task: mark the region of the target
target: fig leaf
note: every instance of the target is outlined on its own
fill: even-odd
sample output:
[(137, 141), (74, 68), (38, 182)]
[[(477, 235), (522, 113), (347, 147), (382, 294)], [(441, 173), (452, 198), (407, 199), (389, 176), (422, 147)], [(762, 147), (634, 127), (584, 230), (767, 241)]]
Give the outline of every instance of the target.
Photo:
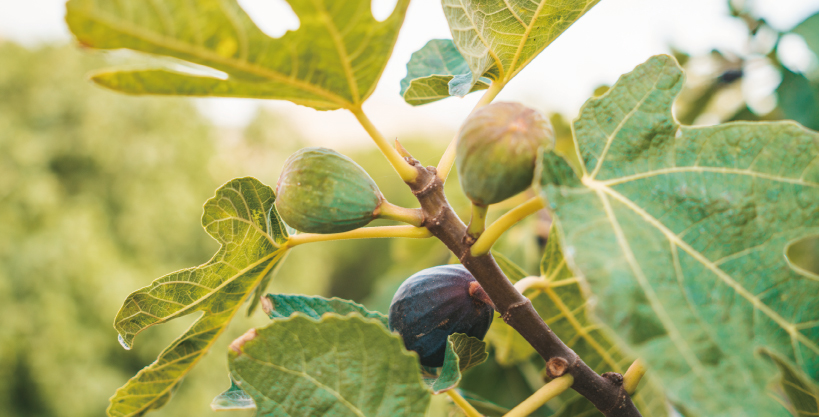
[(327, 298), (314, 296), (274, 294), (267, 294), (262, 301), (262, 306), (266, 314), (272, 319), (277, 319), (286, 318), (297, 313), (301, 313), (307, 316), (319, 320), (324, 314), (331, 313), (335, 313), (339, 315), (344, 315), (357, 313), (366, 318), (372, 318), (377, 320), (383, 324), (385, 328), (389, 329), (388, 318), (386, 315), (376, 311), (370, 311), (360, 304), (335, 297), (331, 298)]
[(417, 357), (404, 349), (402, 339), (385, 328), (380, 320), (365, 318), (356, 313), (345, 316), (326, 312), (319, 320), (297, 313), (287, 318), (276, 319), (264, 328), (252, 330), (234, 342), (228, 355), (231, 375), (236, 379), (237, 385), (255, 400), (258, 415), (288, 415), (293, 417), (323, 415), (380, 416), (424, 416), (432, 396), (421, 380)]
[(231, 384), (230, 388), (215, 398), (214, 399), (211, 404), (211, 408), (215, 411), (240, 410), (243, 409), (256, 409), (255, 401), (237, 385), (235, 380), (231, 377)]
[[(67, 3), (66, 21), (77, 40), (85, 46), (102, 49), (128, 49), (169, 58), (168, 68), (112, 69), (92, 75), (93, 82), (117, 91), (134, 94), (240, 97), (284, 100), (321, 110), (358, 107), (374, 90), (390, 56), (410, 0), (399, 0), (393, 12), (386, 20), (379, 22), (372, 16), (370, 0), (334, 2), (288, 0), (299, 21), (299, 30), (286, 32), (281, 38), (272, 38), (257, 27), (236, 0), (162, 1), (125, 0), (114, 2), (95, 0), (72, 0)], [(197, 75), (179, 70), (179, 59), (189, 66), (194, 64), (216, 75)]]
[(434, 394), (439, 394), (454, 388), (458, 385), (462, 377), (463, 372), (486, 361), (488, 357), (486, 342), (476, 338), (459, 333), (448, 336), (444, 363), (437, 378), (424, 380), (431, 388)]
[(130, 350), (136, 335), (147, 328), (196, 312), (204, 313), (188, 330), (161, 353), (156, 361), (138, 373), (116, 392), (107, 411), (110, 416), (139, 416), (165, 405), (184, 377), (211, 347), (247, 298), (284, 256), (287, 250), (282, 247), (288, 237), (274, 207), (275, 196), (272, 189), (253, 178), (238, 178), (223, 185), (205, 205), (202, 223), (206, 231), (222, 245), (210, 261), (198, 267), (182, 270), (157, 279), (152, 284), (129, 295), (116, 317), (115, 324), (122, 345)]
[(670, 400), (692, 415), (751, 415), (784, 416), (790, 413), (767, 394), (767, 383), (777, 369), (755, 352), (763, 348), (794, 364), (799, 377), (814, 384), (819, 380), (819, 280), (790, 266), (785, 252), (791, 242), (819, 233), (819, 134), (792, 122), (738, 122), (706, 127), (681, 126), (672, 115), (672, 105), (683, 85), (684, 73), (672, 56), (655, 56), (623, 76), (607, 94), (587, 102), (574, 126), (578, 155), (583, 164), (577, 177), (564, 160), (551, 153), (543, 154), (541, 188), (558, 225), (566, 261), (575, 276), (586, 278), (598, 301), (593, 312), (631, 352), (643, 358), (663, 386)]
[(455, 44), (467, 63), (472, 75), (456, 81), (458, 85), (451, 85), (451, 91), (464, 95), (483, 77), (506, 82), (512, 78), (571, 25), (597, 4), (600, 0), (567, 0), (558, 2), (546, 0), (529, 1), (525, 0), (442, 0), (445, 15), (449, 24)]
[[(467, 75), (471, 80), (471, 73), (468, 65), (451, 40), (447, 39), (435, 39), (430, 41), (421, 49), (413, 53), (410, 60), (407, 64), (407, 76), (401, 80), (401, 88), (400, 93), (406, 102), (415, 106), (434, 102), (451, 96), (449, 84), (456, 76)], [(473, 92), (489, 88), (488, 80), (478, 80), (469, 92)]]

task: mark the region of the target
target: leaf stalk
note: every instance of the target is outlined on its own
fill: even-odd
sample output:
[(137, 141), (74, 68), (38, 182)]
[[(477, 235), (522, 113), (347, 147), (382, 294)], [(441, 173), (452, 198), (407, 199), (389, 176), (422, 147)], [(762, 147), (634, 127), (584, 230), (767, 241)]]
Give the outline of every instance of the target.
[(624, 388), (629, 395), (633, 395), (636, 391), (637, 387), (647, 370), (645, 363), (641, 358), (639, 358), (633, 362), (624, 375), (624, 379), (623, 384)]
[(574, 382), (574, 377), (570, 374), (566, 374), (551, 381), (539, 389), (533, 394), (514, 408), (504, 415), (504, 417), (524, 417), (529, 415), (549, 401), (562, 393), (571, 387)]
[(364, 112), (362, 108), (360, 106), (349, 109), (357, 119), (362, 126), (364, 128), (404, 182), (409, 183), (414, 181), (417, 177), (418, 173), (384, 137), (378, 130)]
[(483, 417), (483, 415), (479, 412), (462, 396), (454, 389), (446, 391), (447, 394), (455, 403), (465, 413), (467, 417)]
[(545, 202), (538, 196), (536, 196), (507, 212), (490, 225), (471, 247), (471, 255), (477, 257), (486, 254), (503, 233), (523, 219), (545, 207)]
[(408, 238), (428, 238), (432, 236), (428, 229), (423, 227), (405, 226), (380, 226), (378, 227), (367, 227), (341, 233), (329, 234), (325, 234), (303, 233), (290, 236), (283, 247), (289, 248), (304, 244), (318, 242), (342, 240), (373, 238), (393, 238), (397, 237)]

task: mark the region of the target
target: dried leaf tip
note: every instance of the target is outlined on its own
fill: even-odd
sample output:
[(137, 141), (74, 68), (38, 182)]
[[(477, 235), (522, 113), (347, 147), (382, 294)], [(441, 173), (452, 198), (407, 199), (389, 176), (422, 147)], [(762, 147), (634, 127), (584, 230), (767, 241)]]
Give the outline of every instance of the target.
[(269, 296), (266, 295), (261, 297), (260, 301), (261, 307), (264, 312), (269, 317), (274, 310), (275, 306), (273, 302), (269, 297)]
[(252, 328), (235, 340), (230, 344), (229, 348), (238, 355), (242, 355), (242, 349), (245, 343), (254, 339), (257, 335), (255, 328)]

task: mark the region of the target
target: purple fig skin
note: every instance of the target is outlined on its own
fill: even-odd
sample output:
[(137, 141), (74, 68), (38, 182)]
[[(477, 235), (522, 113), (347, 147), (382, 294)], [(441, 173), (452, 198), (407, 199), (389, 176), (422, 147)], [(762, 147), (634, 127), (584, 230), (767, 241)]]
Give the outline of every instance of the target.
[(503, 201), (529, 188), (533, 180), (537, 156), (540, 148), (550, 149), (554, 146), (555, 136), (549, 119), (542, 113), (517, 103), (497, 102), (486, 106), (476, 111), (466, 120), (460, 130), (456, 150), (456, 165), (462, 188), (469, 199), (478, 206), (486, 206)]
[(494, 309), (487, 295), (474, 278), (462, 265), (445, 265), (426, 269), (411, 276), (400, 286), (393, 299), (389, 312), (390, 329), (400, 334), (407, 349), (418, 353), (422, 365), (429, 367), (439, 367), (443, 365), (448, 335), (455, 333), (462, 333), (480, 339), (484, 338), (492, 322)]

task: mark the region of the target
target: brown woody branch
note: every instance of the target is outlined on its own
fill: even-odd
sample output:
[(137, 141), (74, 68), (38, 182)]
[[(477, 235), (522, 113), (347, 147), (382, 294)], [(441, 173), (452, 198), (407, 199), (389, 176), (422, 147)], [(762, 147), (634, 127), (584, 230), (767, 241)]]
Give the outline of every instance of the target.
[(536, 312), (530, 300), (517, 291), (501, 270), (490, 253), (476, 257), (470, 255), (470, 248), (474, 240), (468, 238), (466, 227), (449, 205), (443, 189), (443, 182), (437, 175), (435, 167), (423, 167), (414, 159), (406, 158), (420, 172), (415, 181), (408, 184), (419, 201), (424, 214), (423, 226), (446, 245), (473, 275), (491, 299), (504, 321), (521, 334), (547, 362), (547, 372), (552, 379), (568, 373), (574, 377), (573, 389), (593, 403), (602, 414), (608, 417), (637, 417), (641, 416), (623, 385), (623, 379), (620, 374), (610, 373), (599, 375), (584, 363), (572, 349), (565, 345)]

